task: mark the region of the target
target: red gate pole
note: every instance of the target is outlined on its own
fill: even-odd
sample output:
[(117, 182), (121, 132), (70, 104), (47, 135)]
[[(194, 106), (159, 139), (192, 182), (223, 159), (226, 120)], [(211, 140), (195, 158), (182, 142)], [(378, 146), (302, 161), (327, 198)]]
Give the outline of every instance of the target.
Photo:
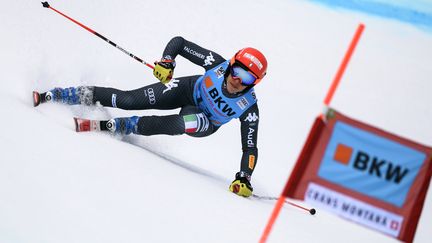
[[(357, 44), (365, 27), (361, 22), (358, 26), (354, 36), (344, 57), (334, 78), (325, 98), (324, 102), (325, 110), (329, 106), (333, 96), (344, 73)], [(261, 237), (259, 243), (266, 243), (267, 239), (276, 220), (279, 214), (284, 202), (286, 197), (285, 192), (288, 185), (289, 179), (284, 190), (276, 203), (269, 220)], [(320, 117), (323, 120), (325, 120), (325, 114), (321, 114)]]
[(354, 36), (348, 49), (342, 61), (330, 87), (326, 96), (324, 100), (324, 105), (329, 106), (332, 98), (344, 73), (352, 55), (358, 42), (365, 27), (362, 23), (358, 25), (358, 26)]

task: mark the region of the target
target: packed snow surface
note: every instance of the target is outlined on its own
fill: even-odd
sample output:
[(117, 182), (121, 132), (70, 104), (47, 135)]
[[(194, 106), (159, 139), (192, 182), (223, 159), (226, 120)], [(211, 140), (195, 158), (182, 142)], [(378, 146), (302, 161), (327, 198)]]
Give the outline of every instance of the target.
[[(3, 10), (0, 16), (2, 35), (0, 39), (2, 80), (0, 99), (2, 112), (0, 142), (0, 242), (216, 242), (258, 242), (275, 202), (238, 197), (227, 190), (240, 166), (241, 150), (239, 121), (232, 121), (212, 136), (198, 139), (187, 136), (140, 136), (116, 137), (100, 133), (75, 133), (72, 116), (96, 119), (106, 119), (118, 116), (171, 114), (179, 111), (126, 111), (109, 108), (46, 104), (32, 108), (31, 90), (45, 91), (55, 87), (90, 85), (134, 89), (157, 81), (149, 69), (53, 11), (42, 7), (39, 1), (3, 1)], [(256, 88), (260, 109), (259, 160), (252, 178), (255, 193), (264, 196), (278, 196), (282, 190), (305, 140), (314, 119), (320, 112), (326, 92), (359, 23), (364, 23), (366, 28), (331, 105), (349, 116), (426, 145), (432, 145), (431, 77), (432, 33), (405, 23), (342, 9), (333, 9), (307, 1), (287, 0), (252, 1), (242, 0), (197, 1), (193, 0), (173, 1), (132, 0), (128, 1), (75, 1), (50, 1), (53, 7), (75, 18), (150, 63), (160, 58), (166, 43), (173, 37), (178, 35), (229, 58), (238, 50), (246, 46), (258, 47), (267, 57), (269, 62), (268, 75)], [(277, 221), (267, 242), (381, 242), (398, 242), (387, 236), (320, 210), (314, 217), (286, 204)], [(415, 243), (427, 243), (432, 237), (432, 196), (429, 191), (418, 227)], [(202, 74), (204, 70), (178, 56), (175, 76)], [(164, 154), (168, 159), (155, 155), (144, 148)]]

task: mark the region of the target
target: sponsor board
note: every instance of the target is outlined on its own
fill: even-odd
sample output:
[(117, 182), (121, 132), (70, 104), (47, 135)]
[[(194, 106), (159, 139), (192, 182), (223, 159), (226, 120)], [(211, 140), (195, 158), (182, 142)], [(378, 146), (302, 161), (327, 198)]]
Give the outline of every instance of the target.
[(372, 205), (353, 198), (314, 183), (309, 183), (308, 187), (304, 196), (305, 201), (310, 204), (327, 210), (337, 215), (360, 224), (398, 238), (403, 221), (403, 217)]
[(319, 177), (331, 182), (335, 183), (341, 186), (394, 205), (398, 207), (402, 207), (406, 200), (407, 195), (416, 177), (426, 158), (425, 154), (396, 142), (355, 127), (340, 121), (338, 121), (335, 125), (320, 166), (318, 173)]
[(405, 242), (412, 242), (414, 238), (432, 176), (432, 148), (415, 142), (346, 116), (336, 110), (329, 108), (325, 118), (320, 115), (316, 118), (294, 168), (282, 194), (288, 197), (303, 200), (357, 223), (369, 227)]

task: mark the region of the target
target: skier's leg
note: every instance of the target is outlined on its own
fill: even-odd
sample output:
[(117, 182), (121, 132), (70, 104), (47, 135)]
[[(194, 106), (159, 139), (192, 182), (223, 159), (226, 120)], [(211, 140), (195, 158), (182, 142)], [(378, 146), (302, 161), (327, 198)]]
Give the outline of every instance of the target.
[(198, 137), (202, 137), (207, 136), (217, 131), (218, 127), (214, 126), (202, 112), (197, 107), (187, 106), (182, 108), (181, 112), (177, 115), (157, 116), (148, 116), (136, 117), (138, 116), (119, 118), (115, 118), (108, 121), (100, 121), (100, 130), (108, 130), (114, 133), (124, 134), (128, 134), (132, 133), (147, 136), (160, 134), (171, 135), (178, 135), (186, 133), (191, 136)]
[(198, 76), (190, 76), (171, 80), (171, 81), (167, 86), (159, 82), (138, 89), (127, 91), (123, 91), (111, 88), (95, 87), (94, 90), (94, 102), (99, 102), (102, 106), (114, 107), (127, 110), (161, 109), (163, 110), (179, 108), (188, 105), (194, 105), (193, 98), (193, 87)]
[(193, 90), (195, 82), (199, 76), (189, 76), (176, 79), (165, 85), (159, 82), (137, 89), (129, 91), (124, 91), (112, 88), (97, 87), (91, 86), (82, 86), (66, 88), (56, 88), (44, 93), (33, 92), (34, 106), (38, 106), (40, 103), (51, 102), (57, 102), (72, 105), (80, 104), (89, 105), (99, 102), (102, 106), (113, 107), (128, 110), (153, 109), (173, 109), (188, 105), (194, 105), (193, 98)]
[(207, 117), (198, 107), (194, 106), (186, 106), (181, 109), (180, 114), (184, 122), (185, 128), (185, 133), (191, 136), (196, 137), (203, 137), (211, 135), (219, 129), (219, 126), (213, 125)]
[(132, 133), (146, 136), (162, 134), (169, 135), (179, 135), (185, 133), (184, 127), (184, 123), (179, 115), (169, 115), (167, 116), (147, 116), (137, 117), (139, 116), (128, 117), (114, 118), (110, 120), (100, 122), (100, 130), (105, 130), (113, 132), (111, 133), (122, 134), (127, 135)]

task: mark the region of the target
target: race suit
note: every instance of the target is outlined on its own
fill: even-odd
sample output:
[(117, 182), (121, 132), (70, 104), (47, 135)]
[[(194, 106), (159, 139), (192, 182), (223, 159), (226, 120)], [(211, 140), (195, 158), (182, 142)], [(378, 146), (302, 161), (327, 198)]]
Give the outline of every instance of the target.
[(203, 48), (181, 37), (174, 37), (167, 45), (163, 53), (163, 58), (169, 58), (174, 59), (179, 55), (200, 66), (206, 70), (205, 75), (199, 75), (175, 78), (165, 85), (159, 82), (135, 90), (125, 91), (112, 88), (94, 87), (93, 102), (98, 102), (104, 106), (113, 107), (128, 110), (139, 110), (154, 109), (167, 110), (181, 108), (179, 114), (163, 116), (143, 116), (138, 119), (138, 133), (142, 135), (151, 135), (162, 134), (173, 135), (186, 134), (196, 137), (202, 137), (210, 135), (217, 131), (220, 126), (235, 118), (239, 118), (241, 125), (241, 138), (243, 154), (241, 160), (240, 170), (251, 175), (256, 165), (258, 155), (257, 140), (259, 113), (256, 96), (253, 87), (249, 87), (241, 92), (234, 94), (228, 93), (226, 87), (226, 78), (229, 74), (229, 61), (213, 51)]

